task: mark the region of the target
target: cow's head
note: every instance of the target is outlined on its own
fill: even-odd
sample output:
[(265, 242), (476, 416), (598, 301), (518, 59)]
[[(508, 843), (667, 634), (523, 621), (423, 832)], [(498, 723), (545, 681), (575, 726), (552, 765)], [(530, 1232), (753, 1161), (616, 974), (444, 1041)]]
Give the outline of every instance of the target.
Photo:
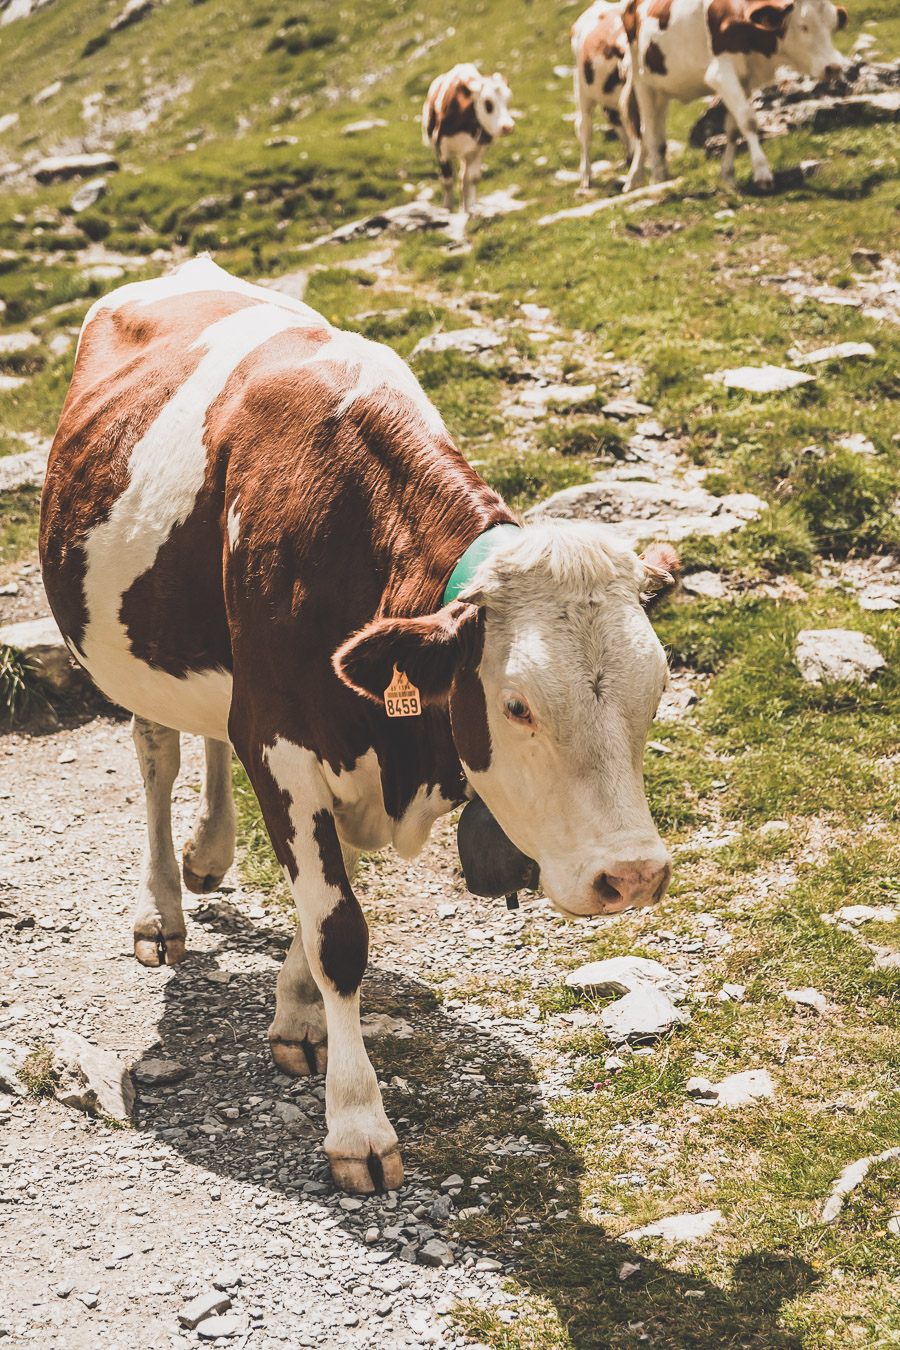
[(344, 682), (379, 702), (396, 666), (408, 676), (426, 703), (449, 704), (454, 740), (468, 780), (516, 848), (539, 864), (542, 887), (559, 909), (570, 915), (613, 913), (632, 905), (652, 905), (662, 898), (669, 880), (670, 860), (646, 806), (642, 770), (644, 745), (666, 681), (666, 659), (646, 611), (672, 583), (678, 560), (669, 545), (654, 545), (642, 559), (620, 547), (599, 525), (553, 522), (529, 526), (482, 562), (460, 599), (421, 619), (377, 619), (335, 654), (335, 667)]
[(835, 31), (845, 26), (848, 17), (846, 9), (836, 6), (829, 0), (798, 0), (785, 6), (782, 1), (782, 8), (788, 9), (788, 16), (778, 54), (797, 71), (818, 80), (836, 80), (846, 67), (846, 59), (835, 49), (832, 38)]
[(515, 123), (509, 111), (511, 92), (503, 76), (496, 72), (489, 76), (479, 76), (477, 80), (470, 80), (467, 86), (472, 96), (477, 120), (486, 133), (493, 138), (510, 134), (514, 129)]

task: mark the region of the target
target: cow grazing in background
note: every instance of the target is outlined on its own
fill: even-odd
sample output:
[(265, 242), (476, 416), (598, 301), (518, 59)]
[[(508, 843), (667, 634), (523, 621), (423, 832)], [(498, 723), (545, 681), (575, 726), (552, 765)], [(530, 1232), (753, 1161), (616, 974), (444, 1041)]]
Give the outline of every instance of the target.
[(640, 143), (625, 185), (626, 191), (641, 184), (648, 159), (654, 183), (666, 179), (666, 123), (668, 104), (673, 97), (687, 103), (711, 92), (719, 96), (727, 109), (726, 128), (727, 142), (721, 177), (733, 184), (737, 137), (743, 135), (751, 157), (754, 182), (762, 189), (770, 190), (775, 182), (761, 145), (750, 98), (755, 90), (771, 82), (779, 66), (787, 65), (818, 80), (837, 78), (846, 64), (833, 45), (832, 34), (846, 24), (848, 11), (825, 0), (629, 0), (622, 15), (631, 50), (632, 73), (642, 129)]
[(597, 0), (577, 19), (572, 29), (572, 44), (575, 66), (576, 133), (581, 147), (580, 187), (587, 190), (591, 184), (591, 143), (594, 111), (598, 104), (603, 108), (609, 122), (622, 142), (628, 165), (633, 160), (639, 137), (639, 120), (630, 78), (631, 62), (628, 40), (621, 19), (622, 5)]
[(483, 77), (473, 64), (459, 64), (435, 79), (430, 86), (422, 111), (423, 142), (432, 147), (438, 159), (443, 191), (443, 205), (450, 211), (453, 205), (453, 158), (460, 163), (460, 210), (467, 214), (475, 210), (478, 183), (481, 177), (485, 151), (496, 138), (510, 134), (516, 125), (509, 111), (510, 89), (499, 73)]
[(670, 860), (649, 814), (642, 779), (642, 749), (666, 679), (666, 658), (645, 611), (672, 584), (673, 550), (658, 544), (641, 561), (591, 523), (519, 525), (508, 508), (465, 461), (407, 366), (391, 349), (336, 329), (302, 302), (233, 278), (204, 257), (162, 278), (126, 285), (95, 302), (84, 321), (71, 385), (50, 456), (42, 505), (40, 548), (46, 593), (69, 649), (111, 699), (134, 712), (134, 738), (146, 788), (148, 834), (134, 926), (134, 954), (147, 965), (179, 962), (185, 955), (186, 929), (169, 813), (182, 731), (206, 738), (206, 775), (182, 874), (190, 890), (214, 890), (233, 859), (235, 822), (230, 786), (232, 746), (253, 783), (276, 855), (294, 894), (299, 926), (279, 977), (269, 1045), (278, 1068), (292, 1076), (326, 1068), (327, 1153), (338, 1185), (359, 1192), (402, 1184), (403, 1165), (360, 1034), (359, 989), (367, 963), (368, 929), (350, 882), (359, 852), (393, 845), (407, 858), (421, 851), (434, 820), (475, 795), (500, 840), (527, 853), (553, 903), (568, 916), (608, 913), (659, 902), (668, 885)]

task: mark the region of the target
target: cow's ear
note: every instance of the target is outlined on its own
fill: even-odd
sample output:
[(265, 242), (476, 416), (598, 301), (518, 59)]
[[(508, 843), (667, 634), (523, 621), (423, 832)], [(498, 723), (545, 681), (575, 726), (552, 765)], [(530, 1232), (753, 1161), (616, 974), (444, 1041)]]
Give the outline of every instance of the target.
[(837, 6), (837, 29), (841, 30), (846, 27), (848, 20), (848, 11), (842, 6)]
[(477, 662), (483, 640), (483, 623), (477, 606), (454, 600), (436, 613), (416, 618), (388, 618), (375, 620), (345, 642), (333, 655), (334, 669), (342, 681), (357, 693), (380, 704), (397, 667), (419, 691), (423, 704), (442, 703), (448, 696), (454, 675), (459, 668)]
[(674, 548), (668, 543), (658, 541), (651, 544), (640, 556), (644, 566), (644, 573), (641, 586), (641, 603), (648, 612), (656, 606), (664, 597), (672, 592), (678, 584), (681, 568), (680, 560)]
[(751, 8), (749, 15), (750, 22), (755, 26), (769, 32), (777, 32), (783, 27), (787, 18), (794, 8), (793, 0), (766, 0), (766, 2)]

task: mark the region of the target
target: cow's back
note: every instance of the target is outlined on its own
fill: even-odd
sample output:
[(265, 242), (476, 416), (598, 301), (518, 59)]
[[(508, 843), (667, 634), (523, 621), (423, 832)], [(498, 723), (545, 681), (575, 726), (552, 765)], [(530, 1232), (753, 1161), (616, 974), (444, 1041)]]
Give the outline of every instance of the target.
[(240, 394), (262, 350), (290, 329), (295, 340), (294, 356), (316, 350), (334, 331), (309, 307), (229, 277), (208, 259), (198, 259), (168, 277), (124, 287), (96, 303), (84, 322), (72, 381), (50, 456), (42, 506), (41, 555), (47, 596), (66, 641), (102, 689), (114, 700), (152, 720), (209, 735), (225, 736), (231, 685), (231, 646), (223, 593), (223, 560), (227, 537), (225, 490), (230, 446), (215, 430)]

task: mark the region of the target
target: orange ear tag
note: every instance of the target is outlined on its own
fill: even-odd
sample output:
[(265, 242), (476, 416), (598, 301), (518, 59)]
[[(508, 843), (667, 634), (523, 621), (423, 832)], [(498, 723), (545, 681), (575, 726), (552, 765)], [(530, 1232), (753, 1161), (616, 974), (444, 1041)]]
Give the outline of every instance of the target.
[(392, 681), (384, 692), (384, 701), (388, 717), (396, 718), (417, 716), (421, 715), (421, 703), (419, 691), (395, 665)]

